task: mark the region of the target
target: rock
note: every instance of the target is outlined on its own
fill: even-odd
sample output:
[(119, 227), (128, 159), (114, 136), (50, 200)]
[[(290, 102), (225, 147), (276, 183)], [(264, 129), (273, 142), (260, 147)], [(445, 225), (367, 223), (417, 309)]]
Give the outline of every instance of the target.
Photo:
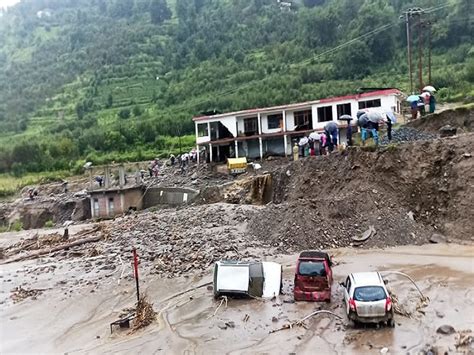
[(381, 349), (380, 352), (382, 354), (387, 354), (389, 351), (390, 350), (386, 347), (385, 347)]
[(442, 312), (438, 310), (436, 310), (436, 312), (435, 312), (437, 317), (442, 318), (446, 317), (444, 316), (446, 315)]
[(448, 325), (443, 325), (439, 327), (438, 328), (436, 331), (437, 333), (445, 335), (449, 335), (455, 333), (455, 329), (452, 326)]
[(278, 318), (274, 316), (272, 318), (272, 322), (278, 322)]
[(446, 242), (446, 238), (443, 235), (435, 233), (430, 237), (429, 241), (435, 244), (439, 243), (443, 243)]
[(470, 158), (473, 156), (469, 153), (464, 153), (463, 156), (465, 158)]
[(194, 180), (195, 180), (199, 177), (198, 176), (197, 172), (195, 172), (191, 175), (191, 179)]
[(445, 125), (439, 129), (440, 135), (442, 137), (447, 137), (456, 135), (457, 131), (457, 127), (454, 127), (450, 125)]
[(411, 221), (415, 221), (414, 214), (412, 211), (409, 211), (407, 214), (408, 217)]

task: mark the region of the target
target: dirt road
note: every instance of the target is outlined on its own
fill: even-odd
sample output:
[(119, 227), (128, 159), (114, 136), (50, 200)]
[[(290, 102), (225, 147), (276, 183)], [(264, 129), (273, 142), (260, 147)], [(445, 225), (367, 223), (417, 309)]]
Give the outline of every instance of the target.
[[(311, 303), (292, 303), (291, 285), (293, 277), (295, 256), (289, 255), (267, 258), (284, 264), (284, 294), (275, 300), (230, 300), (227, 308), (223, 307), (212, 317), (219, 302), (213, 300), (212, 291), (204, 287), (167, 301), (163, 301), (177, 292), (211, 281), (210, 271), (207, 277), (183, 277), (175, 279), (160, 279), (155, 275), (145, 275), (141, 283), (143, 291), (147, 293), (159, 315), (157, 322), (134, 334), (120, 330), (110, 334), (109, 323), (116, 319), (124, 308), (133, 306), (135, 299), (134, 286), (129, 265), (121, 279), (121, 267), (114, 271), (100, 269), (85, 278), (72, 267), (73, 261), (53, 262), (44, 260), (42, 265), (35, 261), (2, 265), (1, 273), (0, 350), (1, 354), (12, 353), (159, 353), (206, 354), (213, 353), (314, 353), (315, 349), (322, 353), (378, 354), (384, 346), (393, 354), (418, 353), (433, 347), (455, 353), (456, 334), (442, 335), (436, 333), (436, 329), (443, 324), (449, 324), (457, 330), (474, 330), (473, 306), (474, 262), (474, 247), (449, 244), (399, 247), (383, 250), (338, 249), (331, 251), (337, 264), (334, 268), (335, 278), (331, 305)], [(427, 306), (417, 312), (416, 307), (419, 300), (415, 288), (399, 276), (388, 276), (390, 288), (395, 291), (405, 311), (412, 313), (410, 317), (396, 315), (396, 328), (382, 328), (352, 329), (343, 313), (341, 290), (337, 283), (343, 280), (347, 273), (366, 270), (399, 270), (414, 276), (422, 291), (431, 299)], [(299, 319), (319, 307), (329, 309), (342, 316), (341, 321), (329, 316), (322, 316), (307, 321), (307, 329), (301, 327), (269, 334), (270, 330), (283, 326), (286, 322)], [(10, 297), (11, 290), (26, 281), (29, 287), (43, 290), (35, 299), (29, 298), (14, 304)], [(30, 270), (42, 267), (43, 272), (35, 273)], [(242, 321), (247, 313), (249, 317), (247, 322)], [(460, 354), (468, 348), (458, 348)]]

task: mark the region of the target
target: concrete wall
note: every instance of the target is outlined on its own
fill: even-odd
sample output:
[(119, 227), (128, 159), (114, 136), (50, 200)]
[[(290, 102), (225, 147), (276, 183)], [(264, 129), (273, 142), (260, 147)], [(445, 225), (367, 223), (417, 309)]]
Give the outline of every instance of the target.
[[(92, 193), (90, 198), (91, 214), (92, 218), (106, 218), (121, 214), (129, 210), (130, 206), (131, 207), (140, 211), (143, 207), (142, 189), (137, 187), (133, 189), (106, 191), (100, 191)], [(97, 215), (94, 209), (94, 200), (97, 199), (99, 204), (99, 210)], [(113, 202), (113, 212), (111, 209), (110, 198)]]
[(200, 191), (187, 188), (167, 188), (158, 187), (154, 188), (150, 188), (146, 190), (143, 200), (143, 204), (144, 208), (147, 208), (158, 205), (176, 205), (185, 204), (190, 202), (194, 200), (198, 195)]

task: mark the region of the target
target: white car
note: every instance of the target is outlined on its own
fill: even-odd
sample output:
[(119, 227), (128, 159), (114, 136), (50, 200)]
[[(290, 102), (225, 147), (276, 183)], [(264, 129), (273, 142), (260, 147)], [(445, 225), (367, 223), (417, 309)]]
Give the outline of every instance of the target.
[(349, 319), (353, 321), (355, 326), (359, 323), (378, 323), (383, 322), (392, 327), (395, 325), (394, 320), (394, 314), (392, 300), (386, 287), (385, 282), (379, 272), (362, 272), (360, 273), (353, 273), (347, 276), (345, 282), (340, 285), (344, 287), (344, 300), (346, 308), (346, 312)]
[(214, 268), (214, 294), (216, 298), (222, 295), (238, 296), (243, 295), (257, 297), (271, 298), (280, 294), (282, 286), (282, 266), (274, 262), (246, 262), (231, 260), (222, 260), (215, 263)]

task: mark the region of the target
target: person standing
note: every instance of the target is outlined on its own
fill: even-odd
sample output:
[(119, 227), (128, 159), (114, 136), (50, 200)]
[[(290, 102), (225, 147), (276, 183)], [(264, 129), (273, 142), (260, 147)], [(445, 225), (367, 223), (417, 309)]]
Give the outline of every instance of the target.
[(362, 144), (364, 147), (365, 143), (365, 142), (368, 137), (368, 135), (369, 121), (366, 113), (361, 113), (363, 114), (358, 115), (358, 122), (357, 120), (358, 125), (361, 129), (361, 138)]
[(412, 101), (410, 102), (411, 114), (411, 119), (414, 120), (417, 118), (418, 112), (418, 102), (416, 101)]
[(351, 122), (349, 119), (347, 125), (348, 123), (346, 134), (347, 145), (349, 146), (353, 146), (352, 133), (353, 133), (352, 130)]
[(324, 130), (326, 134), (328, 142), (329, 152), (331, 152), (336, 148), (337, 150), (338, 138), (338, 128), (337, 124), (333, 121), (330, 121), (324, 126)]
[(293, 147), (293, 160), (296, 161), (299, 159), (299, 147), (297, 142), (296, 141)]
[(436, 100), (433, 93), (430, 94), (429, 103), (429, 111), (430, 113), (434, 113), (435, 112), (436, 104)]

